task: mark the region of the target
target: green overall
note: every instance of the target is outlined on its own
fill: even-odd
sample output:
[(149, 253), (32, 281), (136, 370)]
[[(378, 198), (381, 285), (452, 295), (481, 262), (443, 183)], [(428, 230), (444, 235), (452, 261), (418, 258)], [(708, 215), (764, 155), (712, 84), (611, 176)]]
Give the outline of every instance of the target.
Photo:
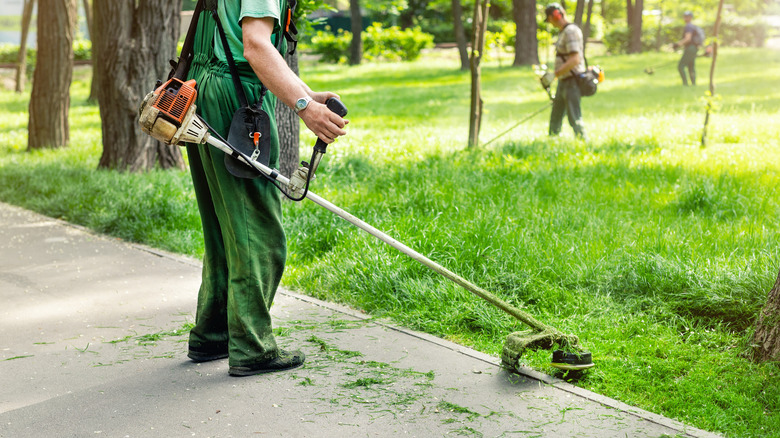
[[(187, 150), (192, 178), (204, 232), (205, 250), (195, 323), (190, 333), (189, 346), (191, 350), (229, 353), (229, 366), (248, 366), (277, 358), (278, 350), (272, 330), (270, 308), (283, 273), (286, 257), (286, 240), (281, 221), (280, 192), (266, 178), (244, 179), (235, 177), (227, 171), (224, 162), (224, 153), (209, 145), (187, 144)], [(200, 16), (194, 51), (196, 55), (188, 77), (197, 81), (198, 94), (196, 102), (199, 114), (221, 135), (226, 139), (233, 114), (239, 106), (228, 66), (215, 55), (215, 21), (208, 11)], [(243, 57), (235, 56), (247, 100), (257, 102), (262, 88), (259, 80)], [(271, 142), (270, 167), (279, 168), (279, 142), (274, 113), (276, 98), (267, 92), (262, 106), (271, 118)], [(222, 20), (226, 30), (229, 25)]]

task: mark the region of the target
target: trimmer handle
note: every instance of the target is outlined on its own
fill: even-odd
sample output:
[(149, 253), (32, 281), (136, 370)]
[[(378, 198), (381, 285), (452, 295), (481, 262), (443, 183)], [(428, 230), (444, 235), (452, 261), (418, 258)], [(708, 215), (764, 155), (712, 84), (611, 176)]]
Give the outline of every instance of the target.
[[(326, 100), (326, 105), (331, 111), (335, 113), (341, 117), (345, 117), (348, 111), (346, 107), (338, 98), (333, 97)], [(326, 150), (328, 144), (322, 140), (318, 138), (315, 144), (314, 149), (318, 152), (324, 154)]]

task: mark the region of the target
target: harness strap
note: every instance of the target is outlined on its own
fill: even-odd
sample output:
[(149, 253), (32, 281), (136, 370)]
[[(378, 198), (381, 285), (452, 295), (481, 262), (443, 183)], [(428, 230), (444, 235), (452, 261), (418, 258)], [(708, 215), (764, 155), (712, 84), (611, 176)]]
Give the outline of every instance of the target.
[(262, 106), (262, 102), (267, 91), (265, 85), (261, 83), (261, 89), (259, 101), (250, 107), (249, 103), (241, 83), (239, 74), (231, 51), (227, 40), (225, 32), (218, 14), (215, 1), (211, 12), (215, 20), (223, 47), (231, 75), (232, 81), (236, 90), (238, 100), (241, 107), (248, 107), (251, 111), (256, 111)]
[(200, 15), (204, 8), (204, 0), (198, 0), (196, 4), (190, 24), (183, 44), (181, 53), (178, 61), (170, 61), (172, 69), (168, 75), (168, 79), (175, 78), (184, 81), (189, 71), (194, 55), (194, 41)]
[[(560, 57), (565, 64), (566, 61), (568, 56), (570, 56), (574, 53), (579, 53), (577, 52), (561, 53), (556, 50), (556, 57)], [(571, 25), (574, 25), (574, 23), (567, 23), (561, 30), (560, 35), (562, 35), (566, 28)], [(583, 53), (583, 58), (585, 65), (585, 69), (587, 72), (588, 67), (588, 63), (587, 58), (586, 58)], [(577, 73), (572, 70), (572, 73), (576, 74)]]

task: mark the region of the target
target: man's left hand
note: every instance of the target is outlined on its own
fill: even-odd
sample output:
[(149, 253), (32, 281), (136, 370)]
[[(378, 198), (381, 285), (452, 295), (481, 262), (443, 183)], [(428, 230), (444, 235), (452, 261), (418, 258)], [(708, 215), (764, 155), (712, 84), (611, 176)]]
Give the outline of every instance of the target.
[(548, 71), (540, 78), (541, 84), (542, 84), (544, 88), (549, 88), (552, 83), (555, 79), (556, 77), (554, 73), (549, 71)]

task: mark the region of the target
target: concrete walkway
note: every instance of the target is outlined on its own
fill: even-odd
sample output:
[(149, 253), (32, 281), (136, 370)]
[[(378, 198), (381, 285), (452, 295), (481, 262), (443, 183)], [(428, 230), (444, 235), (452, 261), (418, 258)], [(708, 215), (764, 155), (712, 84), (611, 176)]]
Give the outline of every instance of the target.
[(607, 437), (716, 436), (672, 420), (637, 409), (527, 369), (519, 375), (501, 370), (498, 359), (430, 336), (370, 320), (355, 311), (281, 290), (273, 308), (280, 345), (302, 349), (308, 355), (305, 366), (294, 371), (242, 378), (228, 377), (226, 360), (196, 364), (186, 358), (187, 324), (192, 323), (200, 277), (200, 262), (94, 234), (68, 224), (0, 203), (0, 388), (0, 437), (371, 437), (429, 437), (446, 436), (523, 437)]

